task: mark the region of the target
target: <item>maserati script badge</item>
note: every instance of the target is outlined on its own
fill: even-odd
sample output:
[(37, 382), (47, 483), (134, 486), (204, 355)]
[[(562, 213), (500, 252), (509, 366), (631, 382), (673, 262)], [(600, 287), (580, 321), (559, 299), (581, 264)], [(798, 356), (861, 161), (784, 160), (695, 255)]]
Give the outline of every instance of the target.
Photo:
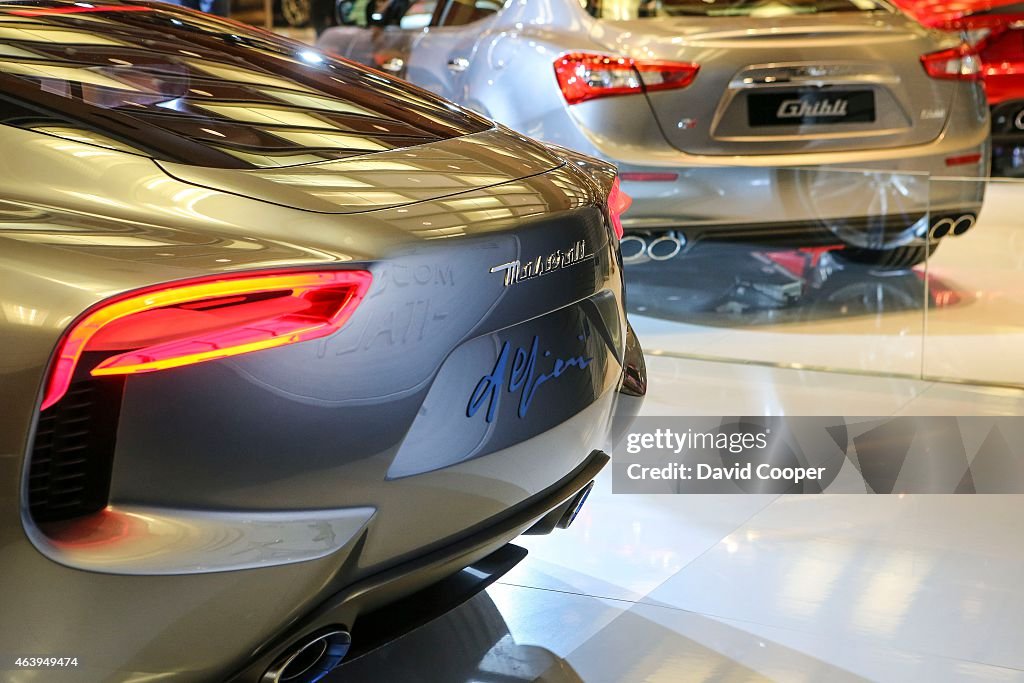
[(538, 256), (524, 263), (519, 260), (513, 261), (490, 268), (491, 273), (504, 272), (504, 286), (509, 286), (554, 272), (593, 258), (593, 253), (588, 250), (588, 246), (586, 240), (580, 240), (567, 249), (558, 251), (546, 256)]

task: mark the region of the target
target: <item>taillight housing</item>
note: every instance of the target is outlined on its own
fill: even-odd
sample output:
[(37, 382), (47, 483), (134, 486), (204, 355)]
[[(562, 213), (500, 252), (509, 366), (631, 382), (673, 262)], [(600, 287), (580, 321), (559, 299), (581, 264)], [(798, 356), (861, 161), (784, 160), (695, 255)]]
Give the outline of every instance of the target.
[(614, 181), (608, 197), (608, 210), (613, 229), (617, 238), (621, 240), (624, 234), (624, 229), (621, 220), (622, 214), (629, 208), (632, 203), (631, 197), (621, 190), (619, 178), (617, 176)]
[(975, 49), (969, 45), (963, 44), (957, 47), (923, 55), (921, 61), (927, 74), (933, 78), (951, 80), (979, 80), (982, 76), (982, 62)]
[(656, 60), (635, 60), (631, 58), (590, 53), (571, 53), (556, 59), (554, 66), (556, 77), (563, 96), (570, 105), (597, 98), (687, 87), (694, 79), (700, 68), (697, 64)]
[(75, 321), (61, 339), (46, 382), (41, 409), (47, 409), (61, 399), (76, 376), (89, 375), (95, 377), (153, 372), (326, 337), (341, 327), (362, 300), (373, 278), (369, 272), (360, 270), (293, 270), (220, 276), (177, 282), (130, 292), (99, 303)]

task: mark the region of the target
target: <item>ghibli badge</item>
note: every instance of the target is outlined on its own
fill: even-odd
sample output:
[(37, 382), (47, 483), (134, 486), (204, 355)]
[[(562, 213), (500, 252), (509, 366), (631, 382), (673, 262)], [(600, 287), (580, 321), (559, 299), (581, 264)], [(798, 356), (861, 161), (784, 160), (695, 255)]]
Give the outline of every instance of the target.
[(572, 266), (593, 258), (593, 253), (589, 251), (586, 240), (580, 240), (567, 249), (558, 251), (546, 256), (538, 256), (524, 263), (516, 260), (490, 268), (491, 273), (504, 272), (504, 286), (507, 287), (523, 281), (549, 274), (557, 270)]
[(838, 98), (833, 101), (826, 99), (813, 102), (803, 99), (791, 99), (783, 101), (779, 106), (776, 116), (781, 119), (790, 118), (835, 117), (845, 117), (847, 114), (848, 100)]

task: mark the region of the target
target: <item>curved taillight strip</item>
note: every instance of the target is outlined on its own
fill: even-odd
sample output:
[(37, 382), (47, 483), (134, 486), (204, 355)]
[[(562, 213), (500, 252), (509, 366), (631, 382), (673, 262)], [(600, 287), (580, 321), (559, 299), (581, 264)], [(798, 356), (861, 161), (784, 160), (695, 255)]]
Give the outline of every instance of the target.
[(99, 303), (74, 322), (61, 340), (47, 378), (41, 410), (54, 405), (65, 394), (85, 353), (100, 352), (91, 359), (99, 358), (88, 372), (93, 376), (122, 375), (158, 371), (320, 338), (331, 334), (342, 326), (364, 297), (373, 277), (367, 270), (280, 270), (271, 272), (221, 276), (172, 283), (129, 292)]

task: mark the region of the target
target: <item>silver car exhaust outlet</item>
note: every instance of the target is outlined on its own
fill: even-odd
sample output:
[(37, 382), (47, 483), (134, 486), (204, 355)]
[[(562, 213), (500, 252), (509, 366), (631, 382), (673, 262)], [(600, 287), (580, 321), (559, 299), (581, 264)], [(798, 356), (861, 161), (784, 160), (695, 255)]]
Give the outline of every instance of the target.
[(333, 628), (310, 635), (295, 642), (285, 652), (264, 674), (259, 683), (314, 683), (322, 679), (341, 664), (351, 645), (351, 636), (345, 629)]
[(648, 243), (647, 251), (650, 258), (655, 261), (665, 261), (673, 258), (680, 253), (685, 243), (685, 239), (673, 232), (661, 236)]
[(619, 243), (624, 263), (633, 264), (644, 263), (648, 261), (666, 261), (675, 257), (685, 248), (687, 240), (684, 234), (676, 231), (671, 231), (662, 234), (652, 239), (650, 235), (638, 234), (626, 234)]
[(631, 234), (626, 234), (620, 241), (620, 250), (624, 263), (631, 264), (646, 262), (649, 258), (647, 254), (648, 247), (647, 242), (642, 236)]
[(930, 233), (931, 238), (935, 239), (945, 237), (952, 229), (954, 225), (953, 219), (946, 217), (935, 222), (932, 226)]
[(952, 228), (952, 235), (961, 235), (965, 233), (973, 227), (976, 221), (976, 217), (970, 214), (966, 214), (959, 217), (954, 224)]
[(972, 214), (964, 214), (957, 217), (944, 217), (938, 220), (933, 224), (929, 233), (932, 239), (936, 239), (944, 237), (948, 235), (958, 236), (964, 234), (974, 226), (976, 222), (976, 216)]

